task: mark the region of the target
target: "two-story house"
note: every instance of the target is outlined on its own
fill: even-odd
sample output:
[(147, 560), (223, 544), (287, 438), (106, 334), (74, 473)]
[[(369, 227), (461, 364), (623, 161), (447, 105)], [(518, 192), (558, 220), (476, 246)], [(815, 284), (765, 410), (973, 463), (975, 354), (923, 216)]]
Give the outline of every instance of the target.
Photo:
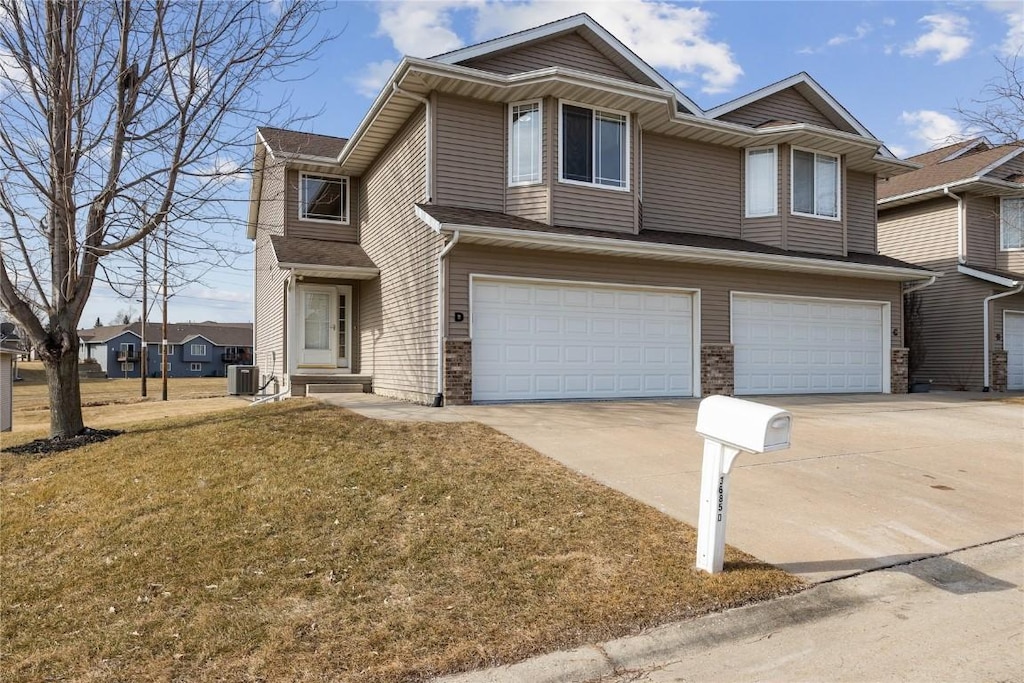
[(903, 341), (902, 287), (931, 277), (928, 271), (876, 252), (875, 180), (917, 168), (896, 158), (820, 85), (802, 73), (706, 112), (587, 15), (579, 15), (428, 59), (404, 58), (349, 139), (262, 128), (257, 131), (248, 237), (255, 241), (255, 362), (294, 395), (349, 382), (370, 385), (375, 393), (423, 402), (702, 396), (714, 393), (763, 394), (906, 391), (906, 352)]
[(954, 389), (1024, 390), (1024, 152), (1024, 143), (993, 145), (984, 137), (952, 144), (911, 158), (921, 169), (878, 183), (879, 247), (884, 254), (911, 261), (943, 274), (935, 284), (913, 294), (915, 313), (910, 325), (914, 380)]
[[(171, 323), (167, 329), (167, 356), (168, 374), (172, 377), (226, 377), (228, 365), (247, 365), (252, 363), (252, 325), (248, 323), (218, 323), (209, 321), (201, 323)], [(124, 325), (105, 326), (79, 331), (81, 359), (94, 359), (108, 378), (140, 377), (143, 367), (143, 332), (141, 322)], [(145, 361), (147, 376), (159, 376), (162, 371), (162, 325), (150, 322), (146, 327), (145, 344), (147, 351)]]

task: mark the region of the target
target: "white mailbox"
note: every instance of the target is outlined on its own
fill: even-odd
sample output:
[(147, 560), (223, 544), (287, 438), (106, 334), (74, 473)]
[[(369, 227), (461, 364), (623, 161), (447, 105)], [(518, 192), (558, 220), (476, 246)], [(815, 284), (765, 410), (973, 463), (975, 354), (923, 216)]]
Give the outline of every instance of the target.
[(725, 531), (729, 486), (729, 475), (736, 457), (742, 452), (760, 453), (789, 448), (792, 417), (789, 412), (775, 407), (725, 396), (713, 396), (702, 400), (698, 410), (696, 430), (705, 440), (702, 468), (701, 493), (698, 525), (697, 568), (713, 573), (720, 572), (724, 563)]

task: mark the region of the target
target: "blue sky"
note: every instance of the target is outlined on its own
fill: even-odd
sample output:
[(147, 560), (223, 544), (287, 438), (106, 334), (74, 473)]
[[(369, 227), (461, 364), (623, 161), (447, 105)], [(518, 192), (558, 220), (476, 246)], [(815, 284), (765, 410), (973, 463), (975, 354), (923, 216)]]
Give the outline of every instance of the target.
[[(322, 17), (324, 29), (342, 32), (314, 61), (295, 70), (296, 81), (268, 90), (269, 97), (284, 96), (297, 116), (309, 118), (292, 126), (307, 131), (340, 136), (350, 136), (402, 54), (425, 57), (585, 11), (680, 88), (705, 110), (803, 70), (808, 72), (896, 154), (906, 156), (971, 133), (954, 114), (958, 102), (968, 105), (1001, 70), (996, 59), (1013, 55), (1024, 45), (1024, 0), (1012, 2), (811, 2), (714, 1), (698, 3), (674, 3), (643, 0), (494, 2), (490, 0), (421, 0), (390, 2), (340, 2)], [(171, 320), (251, 321), (251, 259), (240, 260), (241, 272), (213, 274), (172, 300)], [(98, 287), (82, 321), (90, 326), (98, 314), (105, 321), (127, 303), (108, 298)], [(240, 230), (234, 239), (245, 240)]]

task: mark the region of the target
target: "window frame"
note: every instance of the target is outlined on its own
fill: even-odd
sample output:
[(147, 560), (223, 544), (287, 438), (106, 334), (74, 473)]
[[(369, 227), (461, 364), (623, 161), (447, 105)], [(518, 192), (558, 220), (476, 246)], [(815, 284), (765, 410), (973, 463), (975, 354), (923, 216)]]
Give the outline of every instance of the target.
[(190, 362), (190, 372), (203, 372), (202, 362)]
[[(298, 220), (333, 225), (350, 225), (351, 184), (349, 176), (334, 175), (327, 173), (319, 173), (300, 171), (298, 185), (298, 204), (297, 208)], [(342, 206), (342, 215), (340, 220), (325, 218), (310, 217), (305, 215), (305, 182), (306, 177), (327, 180), (336, 180), (341, 182), (344, 187)]]
[[(779, 161), (778, 144), (747, 148), (744, 155), (744, 218), (758, 218), (777, 217), (779, 213)], [(750, 157), (752, 152), (759, 152), (767, 150), (772, 151), (772, 176), (774, 180), (771, 187), (775, 190), (772, 194), (772, 208), (770, 212), (764, 213), (750, 213)]]
[(124, 373), (130, 372), (134, 372), (134, 362), (127, 362), (123, 361), (120, 363), (121, 367), (121, 372)]
[[(1000, 251), (1005, 252), (1013, 252), (1024, 251), (1024, 197), (1001, 197), (1000, 202), (999, 225), (999, 239)], [(1020, 243), (1016, 246), (1007, 246), (1004, 240), (1005, 234), (1003, 226), (1004, 209), (1006, 202), (1020, 202), (1020, 207), (1019, 212), (1020, 220), (1022, 224), (1020, 230)]]
[[(509, 187), (519, 187), (544, 184), (544, 156), (543, 152), (544, 128), (543, 99), (535, 99), (508, 103), (507, 127), (508, 143), (507, 147), (508, 165), (507, 183)], [(536, 141), (537, 167), (537, 180), (513, 180), (514, 161), (513, 148), (513, 124), (515, 107), (536, 105), (537, 111), (539, 134)]]
[(167, 344), (166, 346), (162, 344), (155, 344), (158, 348), (158, 354), (163, 357), (164, 353), (164, 349), (166, 348), (168, 356), (172, 355), (175, 351), (175, 344)]
[[(580, 102), (559, 99), (558, 104), (558, 182), (564, 184), (623, 192), (631, 191), (632, 125), (630, 112), (608, 108), (602, 108)], [(597, 138), (594, 127), (596, 116), (598, 112), (624, 117), (625, 127), (625, 137), (623, 149), (625, 157), (623, 186), (619, 186), (604, 184), (593, 181), (588, 182), (565, 178), (564, 174), (565, 166), (563, 153), (564, 147), (564, 109), (565, 105), (591, 110), (591, 139), (593, 167), (591, 176), (596, 178), (597, 152)]]
[[(198, 356), (205, 357), (207, 354), (207, 344), (203, 343), (190, 343), (190, 350), (189, 355), (194, 357)], [(199, 347), (203, 350), (198, 353), (195, 349)]]
[[(843, 173), (842, 156), (840, 155), (803, 147), (791, 146), (789, 170), (790, 180), (790, 211), (791, 215), (815, 219), (842, 222), (843, 189), (842, 178)], [(807, 213), (795, 210), (795, 171), (794, 156), (797, 151), (815, 155), (815, 163), (817, 155), (836, 159), (836, 216), (832, 216), (815, 213)], [(817, 208), (817, 193), (813, 192), (815, 200), (815, 208)]]

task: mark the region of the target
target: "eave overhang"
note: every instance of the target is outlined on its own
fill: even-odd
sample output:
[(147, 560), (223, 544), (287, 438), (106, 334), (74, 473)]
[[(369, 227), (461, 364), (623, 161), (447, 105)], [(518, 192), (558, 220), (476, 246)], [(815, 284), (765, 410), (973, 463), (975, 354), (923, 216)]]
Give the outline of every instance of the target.
[(460, 243), (574, 253), (579, 253), (750, 268), (909, 282), (928, 279), (941, 274), (923, 269), (882, 266), (823, 259), (737, 251), (624, 240), (611, 237), (599, 237), (440, 222), (417, 205), (415, 209), (417, 217), (437, 232), (460, 233)]
[(1024, 196), (1024, 185), (1017, 183), (985, 177), (976, 176), (881, 199), (877, 203), (880, 208), (892, 208), (945, 196), (945, 190), (956, 193), (967, 192), (981, 196), (996, 196), (1019, 197)]
[(1019, 277), (1014, 274), (1006, 273), (996, 274), (977, 269), (960, 263), (957, 268), (959, 273), (987, 282), (1008, 288), (1017, 287), (1024, 284), (1024, 278)]
[(290, 272), (292, 276), (338, 279), (371, 280), (379, 277), (379, 268), (373, 268), (349, 266), (329, 266), (312, 264), (290, 263), (278, 263), (279, 268)]
[(917, 169), (919, 165), (886, 156), (881, 140), (809, 124), (794, 124), (768, 128), (755, 128), (679, 112), (675, 95), (663, 89), (562, 67), (551, 67), (519, 74), (503, 75), (463, 66), (407, 57), (402, 60), (337, 159), (343, 173), (356, 176), (363, 173), (414, 111), (422, 105), (419, 100), (395, 91), (394, 86), (419, 97), (425, 97), (434, 92), (495, 102), (511, 102), (549, 97), (584, 102), (595, 106), (634, 112), (643, 131), (738, 148), (786, 143), (847, 156), (847, 168), (887, 177)]

